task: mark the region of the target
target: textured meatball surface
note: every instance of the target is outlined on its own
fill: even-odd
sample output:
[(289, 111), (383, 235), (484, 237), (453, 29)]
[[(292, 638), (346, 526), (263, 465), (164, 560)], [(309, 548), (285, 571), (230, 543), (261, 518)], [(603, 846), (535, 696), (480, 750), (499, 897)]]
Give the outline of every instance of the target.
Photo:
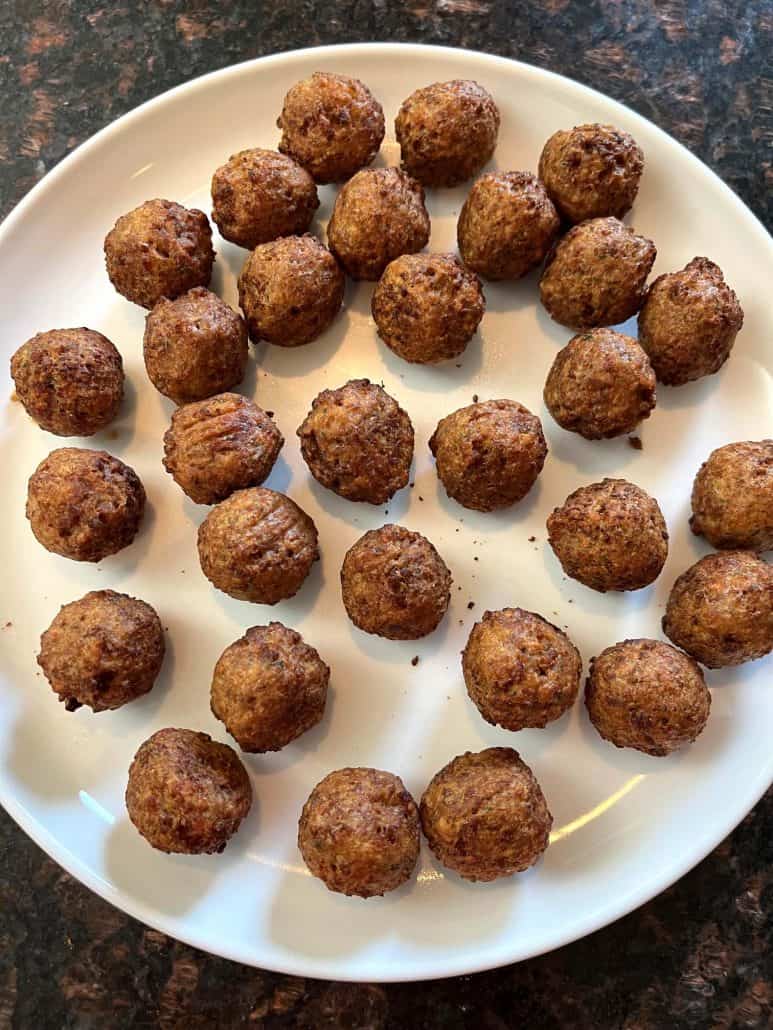
[(695, 534), (705, 536), (712, 546), (721, 549), (747, 549), (762, 551), (773, 549), (773, 438), (759, 441), (748, 441), (728, 444), (713, 451), (696, 475), (692, 491), (692, 514), (690, 525)]

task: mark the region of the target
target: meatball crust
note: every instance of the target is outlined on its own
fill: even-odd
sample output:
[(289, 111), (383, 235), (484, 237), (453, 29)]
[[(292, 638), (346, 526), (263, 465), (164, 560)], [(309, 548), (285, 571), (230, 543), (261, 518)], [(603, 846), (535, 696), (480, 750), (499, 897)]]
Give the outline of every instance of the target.
[(202, 854), (221, 853), (248, 813), (252, 802), (252, 789), (248, 775), (236, 753), (230, 746), (212, 740), (208, 734), (185, 729), (165, 728), (156, 732), (141, 745), (130, 766), (125, 801), (130, 819), (142, 836), (156, 849), (168, 853)]
[(537, 862), (548, 846), (552, 817), (541, 789), (531, 770), (512, 748), (492, 747), (477, 753), (468, 752), (455, 758), (434, 776), (421, 798), (420, 815), (423, 830), (432, 851), (440, 862), (467, 880), (487, 882), (525, 870)]
[(706, 555), (678, 577), (670, 593), (662, 623), (663, 631), (670, 640), (708, 668), (718, 668), (736, 665), (762, 657), (773, 650), (773, 568), (751, 551), (738, 550)]
[(382, 895), (400, 886), (410, 878), (418, 860), (420, 845), (420, 829), (417, 805), (400, 778), (391, 773), (369, 768), (345, 768), (330, 773), (315, 787), (304, 805), (299, 822), (298, 847), (311, 873), (323, 881), (330, 891), (366, 898)]
[(261, 487), (237, 491), (213, 507), (198, 530), (198, 550), (202, 571), (215, 587), (235, 598), (265, 604), (274, 604), (295, 595), (319, 558), (317, 530), (311, 518), (294, 502), (283, 494)]
[(725, 282), (722, 271), (717, 265), (703, 257), (696, 257), (680, 271), (659, 276), (649, 288), (638, 318), (638, 340), (648, 355), (659, 381), (668, 385), (680, 385), (717, 372), (728, 358), (737, 335), (743, 324), (743, 311), (735, 293)]
[(19, 348), (11, 358), (11, 375), (15, 384), (17, 396), (28, 414), (41, 428), (58, 436), (90, 436), (107, 426), (118, 413), (123, 398), (124, 376), (121, 355), (111, 341), (98, 332), (83, 327), (38, 333)]
[(656, 257), (656, 245), (615, 218), (590, 219), (574, 227), (560, 239), (547, 259), (540, 283), (540, 295), (543, 306), (553, 320), (572, 329), (579, 330), (622, 323), (638, 311), (644, 299), (646, 281)]
[(518, 280), (542, 262), (559, 234), (560, 218), (542, 183), (532, 173), (521, 171), (486, 173), (474, 183), (462, 208), (457, 227), (457, 242), (465, 264), (484, 278), (490, 280)]
[(656, 404), (656, 378), (646, 354), (635, 339), (607, 328), (597, 328), (574, 337), (557, 355), (548, 375), (544, 391), (544, 401), (555, 421), (564, 429), (575, 432), (590, 440), (615, 437), (633, 431), (642, 420), (649, 417)]
[(466, 508), (487, 512), (510, 506), (525, 497), (541, 472), (547, 453), (547, 447), (539, 418), (519, 403), (511, 400), (494, 400), (475, 403), (450, 414), (440, 421), (429, 442), (430, 449), (435, 457), (437, 473), (448, 495)]
[(422, 535), (392, 523), (366, 533), (347, 552), (341, 570), (341, 582), (343, 603), (352, 622), (363, 631), (394, 640), (418, 639), (434, 631), (446, 613), (450, 601), (451, 573), (433, 545)]
[(713, 547), (721, 549), (746, 549), (761, 551), (773, 549), (773, 439), (732, 443), (714, 450), (698, 471), (692, 490), (692, 515), (689, 526), (696, 535), (703, 535)]
[(206, 287), (210, 281), (214, 259), (211, 229), (206, 215), (198, 209), (189, 209), (169, 201), (154, 198), (119, 218), (105, 239), (104, 248), (108, 276), (116, 290), (130, 301), (149, 309), (163, 297), (174, 298), (196, 287)]
[(402, 104), (395, 121), (395, 135), (401, 149), (401, 163), (406, 172), (427, 187), (453, 187), (471, 178), (491, 159), (495, 149), (500, 123), (499, 111), (491, 95), (479, 84), (471, 80), (453, 80), (432, 84), (414, 91)]
[(577, 126), (570, 130), (561, 130), (553, 134), (545, 144), (539, 162), (539, 176), (563, 218), (574, 224), (590, 219), (610, 216), (620, 219), (630, 210), (637, 195), (644, 166), (644, 153), (631, 135), (612, 126), (594, 123)]
[(302, 455), (315, 479), (323, 486), (350, 500), (382, 504), (408, 483), (414, 447), (414, 431), (409, 416), (385, 390), (366, 379), (350, 381), (338, 389), (322, 391), (314, 400), (310, 411), (297, 432), (300, 439)]
[(132, 542), (138, 530), (144, 513), (146, 497), (142, 483), (133, 469), (105, 451), (75, 448), (62, 448), (53, 451), (41, 462), (29, 480), (26, 511), (34, 537), (49, 551), (77, 561), (97, 562), (121, 550)]
[(468, 694), (486, 721), (512, 731), (526, 728), (542, 728), (562, 715), (572, 706), (578, 694), (582, 663), (579, 653), (566, 634), (537, 614), (518, 608), (507, 608), (500, 611), (487, 611), (471, 632), (462, 656), (462, 667)]
[(549, 542), (566, 575), (599, 592), (637, 590), (651, 584), (661, 572), (668, 553), (668, 534), (666, 524), (657, 501), (639, 487), (625, 480), (607, 479), (578, 489), (569, 495), (563, 505), (552, 512), (547, 521)]
[(418, 182), (396, 168), (379, 168), (361, 170), (342, 188), (337, 197), (327, 229), (328, 245), (350, 278), (357, 280), (378, 280), (389, 263), (402, 254), (418, 252), (428, 243), (430, 232), (430, 220), (424, 204), (424, 190)]

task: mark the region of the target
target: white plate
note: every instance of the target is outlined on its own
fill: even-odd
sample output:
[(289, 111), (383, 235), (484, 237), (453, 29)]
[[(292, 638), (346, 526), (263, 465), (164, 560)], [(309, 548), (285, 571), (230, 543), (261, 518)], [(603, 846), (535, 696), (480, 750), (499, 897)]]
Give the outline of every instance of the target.
[[(566, 79), (500, 58), (439, 48), (379, 44), (332, 47), (279, 55), (218, 72), (171, 91), (119, 120), (70, 156), (21, 203), (0, 232), (0, 309), (3, 314), (1, 443), (5, 500), (0, 528), (2, 679), (0, 798), (20, 825), (71, 873), (130, 915), (197, 946), (246, 963), (309, 976), (373, 980), (426, 978), (472, 971), (532, 956), (586, 934), (641, 904), (687, 871), (730, 831), (766, 789), (773, 771), (771, 661), (710, 674), (714, 702), (708, 728), (695, 745), (667, 760), (605, 745), (589, 725), (581, 704), (551, 728), (514, 734), (486, 725), (466, 697), (458, 658), (471, 626), (485, 609), (517, 604), (566, 626), (586, 659), (625, 636), (657, 636), (669, 585), (705, 549), (688, 531), (689, 487), (700, 462), (717, 444), (771, 434), (773, 343), (769, 289), (773, 276), (773, 251), (762, 227), (728, 188), (678, 144), (626, 108)], [(190, 504), (161, 467), (161, 438), (173, 408), (147, 382), (140, 355), (144, 312), (114, 294), (103, 269), (102, 241), (117, 215), (157, 195), (208, 210), (211, 172), (237, 149), (277, 144), (275, 120), (287, 87), (318, 68), (353, 74), (365, 80), (384, 105), (389, 131), (379, 162), (398, 160), (391, 127), (400, 102), (412, 89), (436, 80), (474, 76), (494, 94), (503, 116), (496, 167), (535, 170), (542, 143), (556, 129), (587, 121), (612, 122), (633, 133), (646, 152), (646, 172), (630, 222), (658, 243), (656, 273), (681, 267), (697, 253), (718, 260), (743, 303), (746, 319), (731, 359), (719, 375), (680, 389), (659, 389), (659, 407), (642, 428), (643, 452), (622, 440), (591, 444), (557, 428), (542, 406), (542, 383), (553, 358), (570, 333), (550, 322), (537, 303), (536, 281), (486, 287), (488, 311), (459, 368), (422, 369), (403, 364), (378, 341), (369, 314), (370, 284), (349, 285), (345, 310), (324, 338), (300, 350), (260, 347), (243, 389), (276, 415), (287, 445), (267, 485), (290, 493), (319, 526), (323, 559), (296, 599), (271, 609), (239, 602), (214, 591), (198, 570), (195, 528), (208, 509)], [(541, 781), (555, 819), (552, 845), (538, 868), (503, 882), (473, 887), (442, 871), (424, 846), (417, 878), (391, 896), (366, 902), (334, 895), (306, 873), (294, 842), (300, 806), (315, 783), (334, 767), (365, 764), (398, 772), (417, 799), (433, 773), (455, 754), (495, 744), (516, 746)], [(247, 627), (274, 617), (299, 630), (333, 666), (331, 695), (324, 723), (278, 755), (246, 757), (257, 799), (251, 814), (222, 857), (171, 857), (153, 852), (129, 825), (122, 802), (128, 764), (139, 743), (161, 726), (187, 726), (229, 739), (209, 710), (209, 678), (217, 655)], [(150, 508), (140, 537), (128, 550), (93, 567), (47, 554), (34, 540), (24, 517), (25, 481), (39, 460), (63, 442), (40, 431), (9, 398), (8, 357), (36, 330), (84, 324), (106, 333), (124, 354), (131, 400), (117, 424), (84, 445), (105, 447), (136, 467), (147, 488)], [(168, 631), (169, 655), (152, 694), (116, 713), (64, 712), (34, 664), (39, 635), (63, 603), (108, 585), (144, 598), (157, 608)], [(295, 433), (315, 394), (359, 375), (382, 381), (410, 413), (416, 428), (415, 485), (380, 510), (345, 502), (314, 484), (301, 460)], [(671, 553), (655, 587), (627, 595), (600, 595), (564, 578), (545, 540), (545, 517), (571, 490), (606, 474), (626, 476), (658, 497), (671, 530)], [(460, 509), (440, 491), (426, 443), (438, 419), (474, 396), (515, 398), (542, 416), (551, 452), (538, 485), (519, 507), (484, 516)], [(390, 643), (353, 630), (341, 606), (337, 576), (344, 552), (363, 531), (394, 519), (428, 535), (448, 562), (455, 580), (451, 610), (437, 633), (417, 643)], [(429, 192), (433, 249), (452, 249), (463, 189)], [(246, 253), (218, 239), (214, 288), (235, 305), (235, 278)], [(325, 188), (317, 226), (322, 231), (334, 193)]]

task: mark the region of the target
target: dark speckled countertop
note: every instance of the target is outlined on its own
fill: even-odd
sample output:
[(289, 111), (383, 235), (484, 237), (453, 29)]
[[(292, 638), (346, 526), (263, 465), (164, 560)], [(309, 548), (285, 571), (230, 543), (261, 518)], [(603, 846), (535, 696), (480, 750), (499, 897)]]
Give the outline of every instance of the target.
[[(0, 1028), (231, 1027), (378, 1030), (436, 1027), (454, 1030), (652, 1029), (773, 1027), (773, 793), (769, 793), (730, 837), (698, 867), (657, 899), (594, 936), (546, 956), (486, 974), (424, 984), (383, 986), (325, 983), (267, 973), (208, 956), (142, 926), (87, 891), (52, 862), (0, 811)], [(719, 173), (769, 227), (773, 210), (773, 71), (773, 2), (769, 0), (546, 0), (516, 3), (485, 0), (317, 0), (219, 3), (209, 0), (114, 3), (1, 0), (0, 16), (0, 215), (4, 215), (44, 174), (83, 139), (148, 98), (206, 71), (256, 56), (308, 45), (365, 40), (421, 41), (479, 49), (520, 59), (568, 74), (628, 104), (671, 133)]]

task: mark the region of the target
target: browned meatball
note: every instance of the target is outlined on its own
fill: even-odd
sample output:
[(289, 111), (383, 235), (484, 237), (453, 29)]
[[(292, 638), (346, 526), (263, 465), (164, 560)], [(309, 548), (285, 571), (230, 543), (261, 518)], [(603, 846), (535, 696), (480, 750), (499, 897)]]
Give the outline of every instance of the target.
[(214, 259), (211, 229), (205, 214), (197, 209), (189, 209), (170, 201), (157, 199), (148, 201), (119, 218), (105, 239), (104, 248), (108, 275), (115, 289), (129, 300), (149, 309), (162, 297), (173, 298), (195, 287), (209, 285)]
[(378, 280), (389, 263), (402, 254), (418, 252), (428, 243), (430, 232), (430, 221), (424, 203), (424, 192), (420, 184), (397, 168), (378, 168), (360, 171), (339, 191), (327, 229), (328, 245), (348, 275), (355, 280)]
[(433, 545), (422, 535), (392, 523), (366, 533), (347, 551), (341, 571), (342, 601), (352, 622), (363, 631), (396, 640), (418, 639), (434, 631), (446, 613), (450, 600), (451, 574)]
[(426, 187), (455, 187), (477, 174), (493, 155), (500, 125), (500, 114), (492, 97), (482, 86), (471, 80), (452, 80), (432, 84), (414, 91), (402, 104), (395, 121), (395, 134), (401, 149), (402, 167)]
[(764, 656), (773, 650), (773, 568), (751, 551), (740, 550), (706, 555), (678, 577), (671, 591), (662, 624), (664, 633), (677, 645), (709, 669), (738, 665)]
[(241, 317), (213, 293), (202, 287), (197, 287), (172, 300), (160, 299), (147, 316), (143, 344), (144, 358), (148, 376), (158, 390), (178, 404), (197, 401), (232, 388), (240, 383), (244, 376), (248, 357), (248, 347), (246, 327)]
[(261, 487), (236, 491), (212, 509), (198, 530), (198, 550), (202, 571), (215, 587), (238, 599), (267, 604), (274, 604), (295, 595), (319, 557), (317, 530), (311, 518), (296, 504), (283, 494)]
[(541, 301), (551, 318), (561, 324), (577, 330), (622, 323), (638, 311), (644, 299), (646, 281), (656, 256), (656, 247), (652, 242), (614, 218), (599, 218), (584, 222), (571, 229), (557, 244), (547, 259), (540, 283)]
[(142, 484), (133, 469), (105, 451), (74, 448), (62, 448), (53, 451), (41, 462), (29, 480), (26, 513), (36, 538), (48, 551), (79, 561), (97, 562), (129, 545), (137, 533), (144, 512), (146, 496)]
[(575, 432), (590, 440), (615, 437), (630, 432), (644, 419), (649, 417), (656, 404), (656, 378), (646, 354), (635, 339), (607, 328), (597, 328), (574, 337), (557, 355), (548, 375), (544, 391), (545, 404), (553, 417), (562, 428)]
[(725, 282), (721, 268), (704, 257), (696, 257), (680, 271), (659, 276), (652, 284), (646, 296), (638, 318), (639, 342), (648, 354), (658, 379), (666, 385), (680, 385), (717, 372), (728, 358), (737, 335), (743, 324), (743, 311), (735, 293)]
[(343, 181), (371, 162), (379, 150), (385, 131), (383, 110), (368, 88), (357, 78), (324, 72), (315, 72), (312, 76), (297, 83), (286, 94), (281, 115), (276, 123), (283, 133), (277, 149), (293, 158), (309, 172), (316, 182), (320, 184)]
[(692, 492), (692, 516), (689, 523), (695, 534), (705, 536), (712, 546), (721, 549), (738, 548), (762, 551), (773, 549), (773, 439), (728, 444), (713, 451), (696, 475)]
[(579, 488), (569, 495), (563, 505), (552, 512), (547, 521), (549, 541), (566, 575), (599, 592), (638, 590), (652, 583), (661, 572), (668, 553), (668, 534), (666, 524), (657, 501), (639, 487), (622, 479), (605, 479), (601, 482)]
[(441, 419), (428, 444), (436, 460), (437, 473), (449, 496), (465, 507), (481, 511), (491, 511), (510, 506), (524, 498), (537, 480), (547, 454), (547, 447), (539, 419), (517, 402), (509, 400), (494, 400), (472, 404)]
[(166, 853), (206, 854), (221, 853), (251, 808), (252, 790), (247, 772), (233, 749), (227, 745), (212, 740), (208, 734), (185, 729), (165, 728), (156, 732), (141, 745), (130, 767), (125, 799), (129, 817), (139, 832), (155, 848)]
[(441, 863), (467, 880), (487, 882), (525, 870), (537, 862), (548, 846), (552, 819), (541, 789), (531, 770), (513, 748), (493, 747), (474, 754), (469, 752), (455, 758), (434, 776), (423, 795), (420, 804), (421, 823), (430, 848)]
[(533, 174), (521, 171), (486, 173), (475, 182), (462, 208), (457, 227), (457, 242), (465, 264), (488, 280), (518, 280), (543, 261), (558, 235), (561, 221), (544, 187)]
[(344, 768), (328, 774), (314, 789), (303, 807), (299, 822), (298, 846), (311, 873), (322, 880), (330, 891), (366, 898), (379, 896), (400, 886), (410, 878), (418, 859), (420, 844), (420, 829), (417, 806), (400, 778), (390, 773), (370, 768)]
[(553, 134), (545, 144), (539, 162), (539, 175), (563, 218), (572, 223), (578, 223), (588, 219), (609, 216), (621, 218), (629, 211), (636, 197), (644, 165), (643, 152), (631, 135), (612, 126), (595, 123), (577, 126), (570, 130), (561, 130)]
[(298, 430), (302, 455), (315, 479), (322, 485), (349, 500), (381, 505), (408, 483), (414, 445), (414, 432), (409, 416), (385, 390), (366, 379), (350, 381), (340, 388), (321, 392), (313, 401), (311, 410)]

